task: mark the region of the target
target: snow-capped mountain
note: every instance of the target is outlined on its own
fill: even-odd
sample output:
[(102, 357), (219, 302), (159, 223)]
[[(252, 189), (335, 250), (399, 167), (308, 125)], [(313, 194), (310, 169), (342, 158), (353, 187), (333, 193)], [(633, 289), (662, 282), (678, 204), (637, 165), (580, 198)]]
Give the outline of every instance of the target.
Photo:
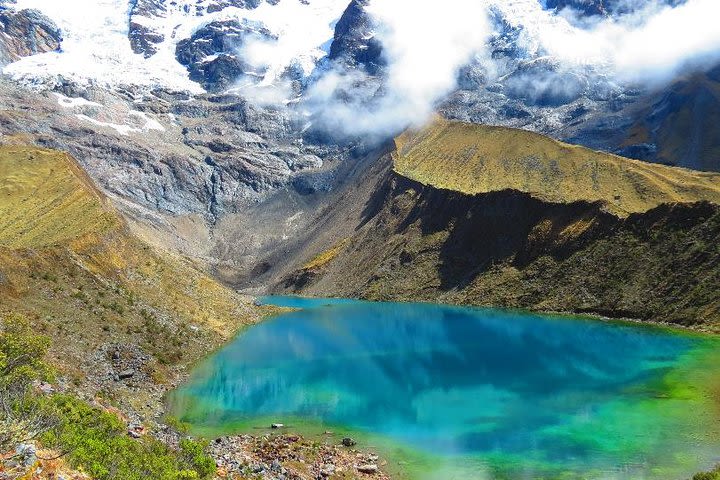
[[(26, 135), (38, 144), (66, 149), (74, 153), (109, 193), (139, 206), (174, 213), (197, 212), (214, 216), (239, 209), (272, 191), (288, 187), (305, 193), (332, 188), (342, 163), (438, 111), (444, 116), (477, 123), (514, 126), (645, 159), (719, 170), (720, 165), (709, 157), (715, 141), (699, 139), (687, 150), (675, 136), (663, 133), (678, 123), (672, 105), (691, 105), (695, 94), (711, 99), (716, 76), (707, 76), (677, 102), (663, 97), (670, 85), (690, 67), (702, 75), (710, 66), (692, 62), (716, 58), (710, 51), (686, 56), (694, 35), (713, 35), (715, 24), (696, 21), (714, 0), (647, 0), (628, 10), (621, 1), (451, 0), (441, 8), (428, 0), (6, 0), (0, 3), (0, 63), (6, 64), (0, 84), (6, 111), (37, 111), (41, 119), (14, 115), (3, 119), (0, 135)], [(670, 14), (694, 27), (663, 52), (651, 50), (667, 35), (662, 22)], [(641, 122), (654, 104), (662, 114), (647, 130)], [(40, 95), (29, 96), (19, 93), (29, 87)]]
[[(136, 0), (76, 0), (69, 2), (50, 0), (17, 0), (13, 6), (16, 10), (37, 9), (60, 26), (64, 38), (61, 51), (27, 58), (6, 68), (6, 73), (27, 82), (41, 82), (59, 76), (81, 83), (91, 82), (103, 85), (133, 85), (160, 86), (200, 93), (201, 86), (189, 78), (188, 66), (178, 61), (178, 57), (187, 58), (185, 52), (178, 53), (178, 43), (193, 39), (200, 43), (209, 42), (213, 44), (204, 58), (193, 57), (193, 70), (212, 68), (213, 61), (219, 65), (229, 57), (240, 57), (239, 49), (245, 46), (243, 61), (253, 68), (262, 68), (262, 73), (254, 72), (266, 81), (272, 81), (291, 66), (299, 65), (307, 75), (318, 59), (326, 55), (333, 32), (333, 26), (347, 5), (344, 0), (318, 0), (311, 2), (288, 0), (273, 3), (236, 0)], [(249, 45), (245, 45), (241, 37), (262, 33)], [(211, 36), (197, 33), (210, 25), (217, 27)], [(198, 63), (209, 64), (202, 67)]]

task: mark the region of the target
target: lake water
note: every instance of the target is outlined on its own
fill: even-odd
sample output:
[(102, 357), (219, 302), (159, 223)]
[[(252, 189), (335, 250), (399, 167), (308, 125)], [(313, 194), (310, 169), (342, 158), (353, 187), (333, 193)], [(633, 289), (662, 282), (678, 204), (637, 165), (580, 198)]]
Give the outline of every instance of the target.
[(330, 429), (341, 435), (350, 433), (388, 458), (393, 469), (411, 478), (685, 478), (720, 461), (720, 418), (716, 412), (718, 343), (715, 339), (637, 325), (500, 310), (433, 305), (271, 297), (264, 302), (301, 309), (271, 319), (249, 329), (200, 365), (187, 383), (171, 395), (171, 407), (195, 432), (208, 435), (254, 431), (276, 421), (311, 436)]

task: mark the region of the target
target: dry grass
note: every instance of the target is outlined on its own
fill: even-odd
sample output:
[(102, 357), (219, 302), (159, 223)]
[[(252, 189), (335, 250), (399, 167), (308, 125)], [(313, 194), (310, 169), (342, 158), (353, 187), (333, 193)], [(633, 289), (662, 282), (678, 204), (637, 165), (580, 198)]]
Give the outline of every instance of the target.
[(0, 241), (0, 245), (12, 248), (32, 248), (62, 243), (87, 234), (100, 234), (118, 226), (121, 222), (106, 200), (92, 185), (89, 179), (67, 155), (59, 152), (28, 147), (6, 146), (0, 148)]
[(322, 268), (334, 259), (344, 250), (350, 240), (346, 238), (329, 249), (321, 253), (303, 266), (303, 270), (316, 270)]
[(438, 119), (427, 127), (417, 132), (406, 132), (396, 139), (396, 151), (394, 157), (394, 168), (397, 173), (424, 184), (468, 194), (476, 194), (507, 190), (514, 190), (530, 194), (538, 199), (556, 203), (567, 203), (579, 201), (602, 202), (608, 211), (622, 217), (635, 213), (645, 212), (663, 203), (687, 203), (703, 200), (720, 203), (720, 174), (699, 172), (633, 160), (563, 143), (538, 134), (522, 130), (469, 124)]

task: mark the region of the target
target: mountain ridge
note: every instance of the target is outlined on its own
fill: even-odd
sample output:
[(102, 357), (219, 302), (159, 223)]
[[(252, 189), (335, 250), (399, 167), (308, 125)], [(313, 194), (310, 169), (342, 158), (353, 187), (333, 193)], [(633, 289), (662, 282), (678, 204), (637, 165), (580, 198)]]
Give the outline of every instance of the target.
[(428, 126), (416, 132), (407, 132), (395, 139), (396, 150), (392, 156), (395, 172), (418, 182), (467, 194), (489, 193), (493, 191), (514, 190), (527, 193), (550, 202), (596, 201), (604, 203), (609, 212), (622, 216), (647, 211), (664, 203), (678, 203), (705, 200), (720, 202), (720, 175), (650, 164), (564, 143), (533, 132), (503, 127), (487, 126), (437, 119)]
[[(341, 243), (330, 241), (300, 255), (288, 272), (277, 281), (275, 291), (318, 296), (346, 296), (388, 301), (428, 301), (588, 314), (666, 323), (713, 331), (720, 330), (720, 296), (714, 287), (720, 279), (718, 246), (712, 240), (720, 231), (720, 205), (718, 201), (660, 202), (636, 212), (612, 211), (595, 198), (549, 201), (527, 190), (500, 188), (491, 191), (469, 192), (418, 181), (397, 165), (398, 155), (389, 152), (376, 165), (380, 172), (366, 181), (375, 183), (370, 194), (345, 200), (365, 207), (355, 226), (327, 238), (348, 238)], [(399, 143), (401, 153), (415, 147), (402, 138)], [(445, 158), (441, 153), (435, 157), (441, 176)], [(475, 126), (451, 123), (450, 128), (476, 130)], [(600, 182), (612, 184), (613, 178), (605, 175)], [(649, 168), (663, 170), (668, 167), (648, 164)]]

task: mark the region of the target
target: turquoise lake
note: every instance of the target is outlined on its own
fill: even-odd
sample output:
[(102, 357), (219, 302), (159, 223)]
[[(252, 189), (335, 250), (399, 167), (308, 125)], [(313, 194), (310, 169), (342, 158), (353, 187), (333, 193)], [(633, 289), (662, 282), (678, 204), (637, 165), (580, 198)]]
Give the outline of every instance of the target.
[(412, 478), (549, 478), (656, 479), (685, 478), (720, 461), (720, 423), (716, 369), (720, 347), (716, 339), (633, 324), (534, 314), (525, 312), (422, 304), (375, 303), (358, 301), (268, 297), (263, 303), (298, 308), (250, 328), (198, 366), (187, 383), (170, 396), (171, 409), (197, 433), (208, 435), (257, 431), (279, 421), (289, 429), (321, 438), (324, 430), (353, 435), (364, 445), (379, 451), (397, 473)]

